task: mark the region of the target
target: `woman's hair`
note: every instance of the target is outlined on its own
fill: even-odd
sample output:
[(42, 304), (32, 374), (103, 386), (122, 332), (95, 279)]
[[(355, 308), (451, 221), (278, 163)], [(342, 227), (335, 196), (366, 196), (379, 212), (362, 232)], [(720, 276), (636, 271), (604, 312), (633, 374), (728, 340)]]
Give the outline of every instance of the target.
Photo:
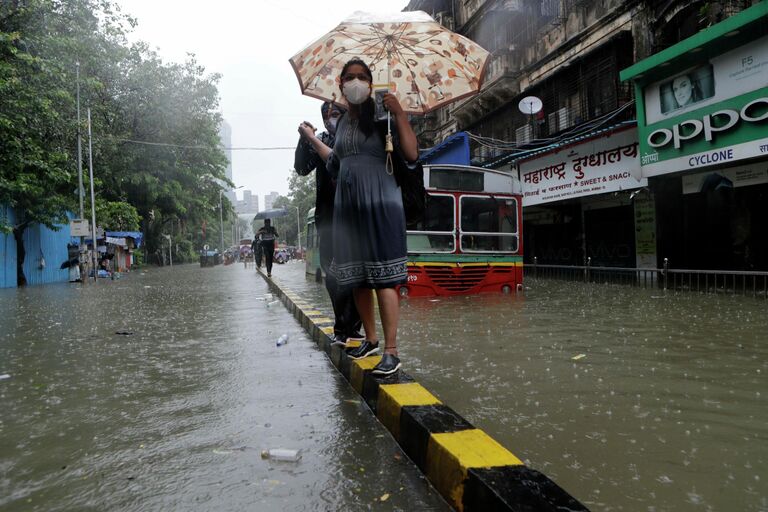
[[(375, 103), (370, 96), (360, 105), (359, 124), (361, 130), (367, 138), (373, 133), (374, 129)], [(371, 70), (365, 62), (358, 58), (351, 58), (343, 67), (339, 79), (340, 87), (343, 93), (343, 79), (349, 67), (353, 65), (360, 65), (364, 70), (364, 72), (368, 77), (371, 84), (373, 79)]]

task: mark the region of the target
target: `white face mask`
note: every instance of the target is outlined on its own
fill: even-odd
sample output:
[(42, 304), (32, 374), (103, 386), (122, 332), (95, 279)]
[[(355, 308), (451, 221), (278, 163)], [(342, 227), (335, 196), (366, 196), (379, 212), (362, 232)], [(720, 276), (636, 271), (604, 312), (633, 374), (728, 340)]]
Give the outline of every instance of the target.
[(344, 95), (350, 104), (358, 105), (363, 103), (370, 95), (370, 84), (357, 78), (356, 78), (343, 84), (343, 91)]

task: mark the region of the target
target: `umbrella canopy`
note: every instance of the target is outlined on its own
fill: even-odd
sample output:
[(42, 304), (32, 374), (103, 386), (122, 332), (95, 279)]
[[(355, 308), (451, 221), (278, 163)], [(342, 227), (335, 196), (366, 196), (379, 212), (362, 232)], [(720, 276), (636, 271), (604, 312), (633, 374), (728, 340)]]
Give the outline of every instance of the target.
[(346, 104), (339, 88), (339, 76), (343, 65), (353, 57), (361, 58), (372, 69), (374, 86), (388, 87), (408, 113), (423, 114), (445, 104), (478, 92), (482, 83), (490, 53), (474, 42), (445, 28), (423, 11), (413, 11), (382, 15), (356, 12), (331, 31), (291, 58), (290, 62), (300, 83), (303, 94), (323, 100)]
[(270, 209), (259, 212), (255, 215), (254, 219), (258, 220), (275, 218), (279, 217), (288, 216), (288, 211), (284, 209)]

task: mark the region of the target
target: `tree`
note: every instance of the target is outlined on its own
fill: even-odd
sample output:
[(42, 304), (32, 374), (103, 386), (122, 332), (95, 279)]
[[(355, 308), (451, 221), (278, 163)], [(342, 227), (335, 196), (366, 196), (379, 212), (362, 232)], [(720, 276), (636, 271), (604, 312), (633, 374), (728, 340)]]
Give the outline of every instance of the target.
[[(80, 63), (82, 103), (92, 109), (93, 154), (97, 203), (101, 214), (96, 222), (115, 222), (114, 213), (121, 213), (118, 222), (140, 222), (145, 236), (145, 247), (154, 252), (171, 225), (177, 228), (175, 235), (195, 245), (204, 222), (212, 225), (222, 183), (228, 183), (223, 173), (227, 161), (219, 146), (218, 75), (208, 75), (191, 55), (184, 64), (165, 64), (143, 43), (127, 44), (126, 34), (136, 23), (108, 0), (30, 0), (23, 2), (0, 2), (0, 202), (14, 207), (18, 221), (13, 227), (0, 218), (0, 230), (13, 231), (17, 241), (20, 285), (25, 282), (22, 270), (25, 254), (22, 235), (27, 226), (36, 222), (53, 228), (66, 221), (66, 211), (75, 211), (77, 180), (75, 145), (77, 130), (86, 131), (75, 122), (76, 61)], [(128, 141), (149, 141), (145, 145)]]
[(103, 228), (112, 231), (135, 231), (139, 230), (141, 219), (135, 207), (127, 202), (119, 201), (108, 201), (96, 199), (96, 215)]
[(17, 274), (19, 285), (27, 284), (23, 269), (25, 254), (23, 233), (31, 223), (40, 223), (57, 230), (57, 224), (66, 222), (66, 211), (72, 195), (72, 177), (67, 140), (69, 132), (61, 113), (68, 111), (73, 98), (67, 87), (66, 77), (57, 61), (46, 54), (46, 20), (44, 13), (51, 8), (50, 2), (29, 0), (21, 7), (5, 2), (0, 5), (0, 201), (13, 207), (17, 215), (17, 224), (9, 225), (4, 219), (0, 219), (0, 229), (6, 232), (13, 231), (17, 246)]

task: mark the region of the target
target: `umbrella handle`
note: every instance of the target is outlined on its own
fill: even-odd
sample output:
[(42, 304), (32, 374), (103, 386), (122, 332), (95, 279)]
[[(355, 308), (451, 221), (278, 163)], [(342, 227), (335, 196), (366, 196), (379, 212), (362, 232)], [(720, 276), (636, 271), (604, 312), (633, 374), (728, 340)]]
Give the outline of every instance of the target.
[[(393, 142), (391, 131), (391, 113), (387, 110), (387, 132), (385, 140), (385, 150), (387, 154), (386, 163), (386, 171), (389, 175), (393, 174), (392, 152), (394, 151)], [(388, 55), (387, 66), (387, 87), (390, 87), (391, 81), (391, 76), (390, 55)]]

